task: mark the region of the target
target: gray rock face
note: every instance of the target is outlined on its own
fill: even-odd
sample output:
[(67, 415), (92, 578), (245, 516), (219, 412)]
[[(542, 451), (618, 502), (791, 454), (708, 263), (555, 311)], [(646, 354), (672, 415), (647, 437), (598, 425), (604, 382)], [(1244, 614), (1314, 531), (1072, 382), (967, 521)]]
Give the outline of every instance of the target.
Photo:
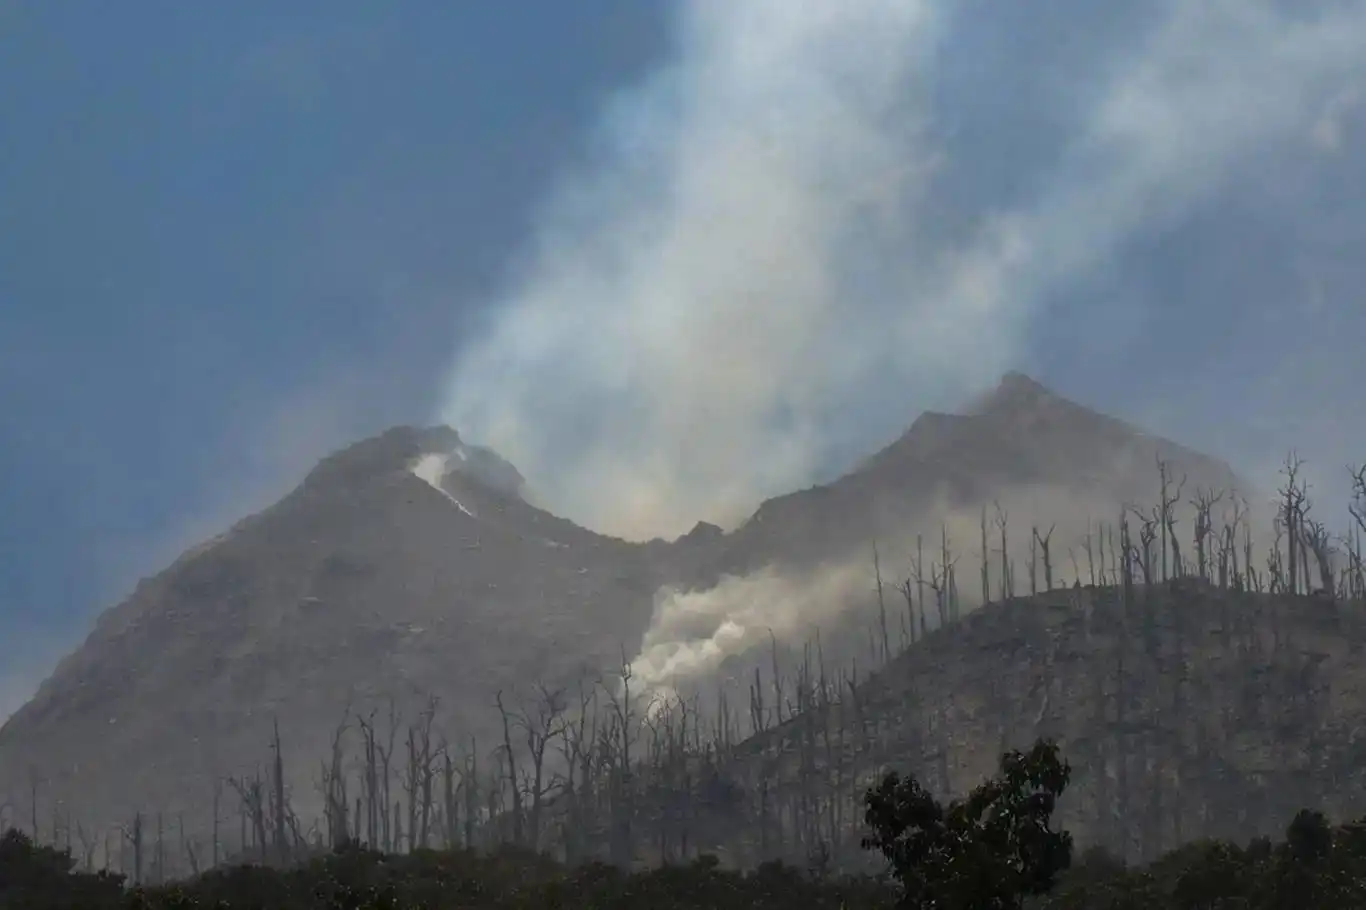
[[(946, 503), (970, 505), (1022, 484), (1080, 485), (1124, 496), (1155, 493), (1153, 458), (1162, 454), (1204, 486), (1233, 481), (1229, 467), (1061, 399), (1024, 377), (1009, 377), (967, 416), (923, 415), (903, 437), (836, 482), (765, 502), (742, 528), (728, 535), (704, 523), (677, 541), (635, 544), (599, 535), (528, 504), (523, 476), (498, 454), (466, 442), (451, 428), (392, 430), (327, 457), (283, 500), (184, 555), (102, 616), (86, 640), (0, 730), (0, 801), (24, 805), (36, 779), (42, 818), (58, 803), (89, 830), (109, 830), (139, 811), (183, 818), (189, 831), (206, 831), (214, 778), (249, 773), (267, 760), (271, 723), (279, 719), (293, 803), (302, 817), (317, 811), (316, 770), (344, 713), (396, 710), (412, 720), (432, 695), (439, 699), (437, 726), (456, 743), (475, 737), (485, 752), (499, 732), (492, 696), (539, 682), (570, 685), (583, 671), (612, 667), (641, 643), (660, 586), (697, 587), (772, 563), (809, 566), (858, 549), (910, 518), (927, 520)], [(436, 468), (418, 477), (417, 465), (428, 456)]]

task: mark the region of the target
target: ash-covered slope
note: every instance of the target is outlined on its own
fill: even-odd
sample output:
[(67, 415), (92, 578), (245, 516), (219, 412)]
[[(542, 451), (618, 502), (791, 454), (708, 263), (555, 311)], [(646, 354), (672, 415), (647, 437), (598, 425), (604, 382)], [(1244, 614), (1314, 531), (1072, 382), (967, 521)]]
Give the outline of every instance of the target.
[[(1030, 515), (1016, 514), (1017, 533), (1027, 537), (1030, 517), (1043, 525), (1113, 518), (1123, 504), (1152, 505), (1159, 495), (1158, 458), (1166, 462), (1174, 482), (1185, 478), (1184, 499), (1200, 488), (1211, 490), (1244, 487), (1228, 464), (1061, 397), (1027, 376), (1011, 372), (990, 392), (960, 414), (922, 413), (901, 437), (836, 481), (766, 501), (748, 522), (730, 536), (714, 567), (717, 572), (743, 573), (775, 561), (806, 565), (846, 555), (852, 547), (866, 549), (875, 538), (900, 544), (906, 530), (937, 531), (937, 522), (956, 512), (959, 522), (975, 526), (979, 508), (998, 499), (1013, 501)], [(958, 549), (976, 542), (959, 534)]]
[[(936, 795), (963, 795), (997, 770), (999, 755), (1045, 737), (1058, 741), (1074, 772), (1058, 814), (1082, 845), (1101, 845), (1133, 862), (1208, 836), (1243, 841), (1255, 836), (1279, 836), (1296, 811), (1308, 806), (1340, 819), (1358, 818), (1366, 808), (1366, 736), (1366, 674), (1360, 656), (1366, 645), (1366, 603), (1221, 589), (1203, 580), (1185, 578), (1148, 587), (1137, 585), (1127, 603), (1120, 587), (1067, 588), (986, 606), (959, 623), (933, 632), (855, 688), (840, 683), (830, 699), (741, 743), (725, 772), (751, 803), (746, 816), (710, 820), (718, 851), (752, 859), (760, 842), (796, 861), (815, 837), (837, 846), (846, 858), (858, 856), (862, 790), (889, 768), (912, 774)], [(806, 832), (775, 833), (782, 819), (801, 819), (806, 806), (826, 807), (834, 799), (841, 810), (819, 812)], [(766, 835), (753, 802), (762, 780), (768, 802)]]
[[(90, 829), (127, 821), (135, 811), (186, 813), (187, 825), (205, 820), (213, 774), (240, 774), (266, 759), (272, 721), (279, 717), (299, 811), (310, 801), (314, 773), (348, 704), (360, 710), (393, 697), (411, 720), (429, 695), (441, 698), (440, 726), (454, 735), (491, 734), (493, 693), (535, 680), (569, 680), (583, 663), (606, 666), (639, 640), (660, 575), (658, 549), (602, 537), (536, 509), (512, 494), (519, 478), (507, 463), (465, 447), (453, 431), (397, 429), (328, 457), (284, 500), (183, 556), (102, 617), (84, 644), (60, 664), (35, 697), (0, 730), (0, 802), (28, 793), (32, 768), (43, 800), (57, 799)], [(425, 479), (413, 473), (427, 455), (453, 469), (443, 476), (422, 464)]]
[[(1159, 459), (1165, 465), (1179, 526), (1189, 528), (1196, 490), (1245, 489), (1229, 465), (1062, 398), (1027, 377), (1013, 372), (959, 415), (923, 413), (900, 438), (836, 481), (766, 501), (741, 528), (704, 548), (702, 566), (689, 581), (694, 588), (660, 598), (641, 649), (642, 675), (660, 688), (709, 688), (714, 673), (739, 678), (769, 665), (772, 640), (797, 652), (820, 631), (826, 655), (836, 661), (868, 658), (871, 640), (906, 636), (904, 609), (883, 618), (899, 584), (914, 575), (933, 585), (946, 542), (956, 567), (953, 584), (964, 610), (1001, 594), (1003, 577), (1012, 593), (1024, 593), (1049, 581), (1073, 580), (1087, 571), (1086, 542), (1099, 522), (1112, 523), (1127, 506), (1151, 510), (1160, 497)], [(1051, 569), (1042, 570), (1034, 548), (1036, 531), (1051, 547)], [(876, 546), (883, 586), (879, 600), (873, 557)], [(982, 520), (985, 510), (988, 539), (983, 547)], [(981, 597), (983, 574), (992, 597)], [(990, 565), (981, 571), (984, 548)]]
[(1234, 481), (1227, 466), (1066, 401), (1014, 374), (964, 416), (924, 414), (902, 438), (835, 483), (770, 500), (736, 533), (703, 524), (677, 541), (636, 544), (601, 536), (534, 507), (519, 496), (526, 485), (514, 467), (491, 452), (465, 444), (453, 430), (396, 429), (328, 457), (284, 500), (183, 556), (102, 617), (86, 641), (0, 731), (0, 800), (24, 804), (36, 778), (45, 818), (57, 801), (90, 831), (126, 822), (137, 811), (184, 817), (188, 829), (205, 830), (215, 776), (240, 775), (268, 759), (272, 722), (279, 719), (295, 809), (305, 816), (317, 807), (315, 771), (347, 706), (365, 713), (392, 698), (410, 722), (432, 695), (440, 699), (437, 729), (462, 741), (476, 735), (483, 755), (502, 732), (491, 701), (497, 691), (574, 682), (581, 670), (600, 671), (633, 654), (654, 622), (657, 590), (709, 587), (725, 574), (744, 574), (769, 564), (805, 567), (863, 552), (871, 540), (936, 522), (945, 509), (963, 509), (1022, 488), (1082, 490), (1116, 501), (1156, 497), (1155, 457), (1162, 455), (1193, 486), (1226, 486)]

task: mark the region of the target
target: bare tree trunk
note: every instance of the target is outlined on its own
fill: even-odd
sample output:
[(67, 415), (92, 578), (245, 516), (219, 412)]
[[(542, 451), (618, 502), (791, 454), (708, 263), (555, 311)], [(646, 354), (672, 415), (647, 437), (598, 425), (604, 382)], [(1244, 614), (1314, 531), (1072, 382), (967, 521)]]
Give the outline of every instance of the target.
[(511, 816), (512, 832), (512, 843), (520, 847), (524, 841), (523, 830), (524, 814), (521, 790), (519, 784), (516, 758), (511, 739), (512, 715), (503, 702), (503, 694), (501, 690), (496, 694), (495, 702), (502, 721), (503, 737), (503, 761), (507, 770), (507, 782), (510, 788), (510, 795), (512, 802)]
[(290, 846), (286, 837), (286, 817), (287, 813), (285, 800), (283, 762), (278, 720), (276, 717), (273, 727), (272, 750), (273, 754), (272, 771), (272, 807), (275, 825), (274, 836), (277, 855), (282, 865), (287, 864), (290, 858)]
[(881, 658), (884, 665), (890, 660), (890, 651), (888, 635), (886, 603), (885, 604), (884, 588), (880, 566), (880, 558), (876, 541), (873, 545), (873, 562), (879, 611), (879, 621), (881, 637)]
[(1008, 513), (996, 502), (996, 524), (999, 531), (1000, 541), (1001, 574), (1000, 587), (1000, 600), (1004, 602), (1014, 596), (1013, 581), (1010, 576), (1010, 569), (1007, 536)]

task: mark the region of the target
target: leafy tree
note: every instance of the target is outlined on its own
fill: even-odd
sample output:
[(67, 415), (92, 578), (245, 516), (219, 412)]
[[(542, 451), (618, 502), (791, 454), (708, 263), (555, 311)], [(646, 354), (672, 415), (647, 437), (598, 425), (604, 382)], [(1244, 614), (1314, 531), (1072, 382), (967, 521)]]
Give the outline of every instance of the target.
[(967, 798), (942, 805), (913, 777), (891, 772), (865, 794), (865, 820), (872, 833), (862, 841), (865, 848), (881, 851), (904, 889), (902, 907), (941, 910), (1017, 910), (1028, 896), (1046, 892), (1071, 862), (1072, 835), (1050, 828), (1057, 799), (1069, 784), (1070, 766), (1060, 758), (1057, 745), (1041, 739), (1026, 753), (1011, 751), (1002, 756), (999, 775), (980, 784)]
[(74, 872), (75, 862), (69, 851), (36, 844), (26, 835), (11, 828), (0, 837), (0, 906), (8, 910), (33, 910), (54, 906), (54, 901), (68, 907), (96, 907), (109, 905), (123, 895), (123, 877), (103, 872), (92, 874)]
[(1295, 860), (1305, 864), (1313, 864), (1328, 857), (1332, 849), (1333, 843), (1332, 829), (1326, 817), (1321, 812), (1301, 809), (1288, 826), (1286, 833), (1286, 845)]

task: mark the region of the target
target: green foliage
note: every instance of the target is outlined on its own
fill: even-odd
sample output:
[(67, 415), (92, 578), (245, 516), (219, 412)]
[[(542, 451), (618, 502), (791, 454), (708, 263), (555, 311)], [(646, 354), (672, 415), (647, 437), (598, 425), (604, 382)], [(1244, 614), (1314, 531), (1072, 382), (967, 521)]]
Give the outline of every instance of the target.
[[(465, 850), (421, 850), (402, 856), (349, 847), (290, 870), (245, 866), (216, 869), (187, 882), (160, 888), (140, 888), (125, 892), (120, 877), (72, 875), (69, 856), (36, 846), (15, 832), (1, 843), (21, 845), (18, 852), (1, 850), (0, 908), (22, 910), (251, 910), (530, 910), (593, 908), (597, 910), (694, 910), (698, 908), (746, 908), (752, 910), (878, 910), (887, 906), (891, 897), (885, 885), (871, 878), (818, 881), (791, 867), (771, 862), (749, 873), (723, 869), (714, 857), (702, 857), (689, 864), (633, 873), (595, 862), (570, 870), (542, 856), (511, 848), (484, 855)], [(105, 889), (97, 893), (86, 886), (86, 881), (100, 881)], [(22, 891), (10, 885), (27, 882)]]
[[(0, 836), (0, 908), (7, 910), (45, 910), (50, 907), (96, 907), (115, 906), (123, 894), (123, 877), (106, 873), (87, 874), (74, 872), (75, 862), (69, 851), (34, 844), (30, 838), (16, 830), (10, 830)], [(61, 899), (60, 905), (52, 902), (58, 895)]]
[(1040, 739), (1028, 753), (1010, 752), (1002, 756), (1000, 774), (977, 787), (967, 798), (942, 806), (914, 778), (891, 773), (866, 794), (866, 821), (872, 833), (864, 841), (865, 848), (881, 850), (904, 889), (902, 906), (951, 910), (1012, 910), (1021, 906), (1026, 896), (1046, 892), (1071, 861), (1072, 841), (1069, 833), (1052, 831), (1050, 824), (1056, 801), (1067, 786), (1071, 768), (1060, 759), (1057, 745)]
[(1366, 838), (1362, 821), (1335, 827), (1320, 813), (1302, 809), (1287, 827), (1284, 842), (1274, 845), (1262, 838), (1242, 847), (1221, 841), (1207, 840), (1187, 844), (1143, 868), (1126, 869), (1111, 860), (1100, 872), (1083, 861), (1062, 877), (1057, 887), (1035, 905), (1040, 910), (1231, 910), (1337, 910), (1366, 907)]

